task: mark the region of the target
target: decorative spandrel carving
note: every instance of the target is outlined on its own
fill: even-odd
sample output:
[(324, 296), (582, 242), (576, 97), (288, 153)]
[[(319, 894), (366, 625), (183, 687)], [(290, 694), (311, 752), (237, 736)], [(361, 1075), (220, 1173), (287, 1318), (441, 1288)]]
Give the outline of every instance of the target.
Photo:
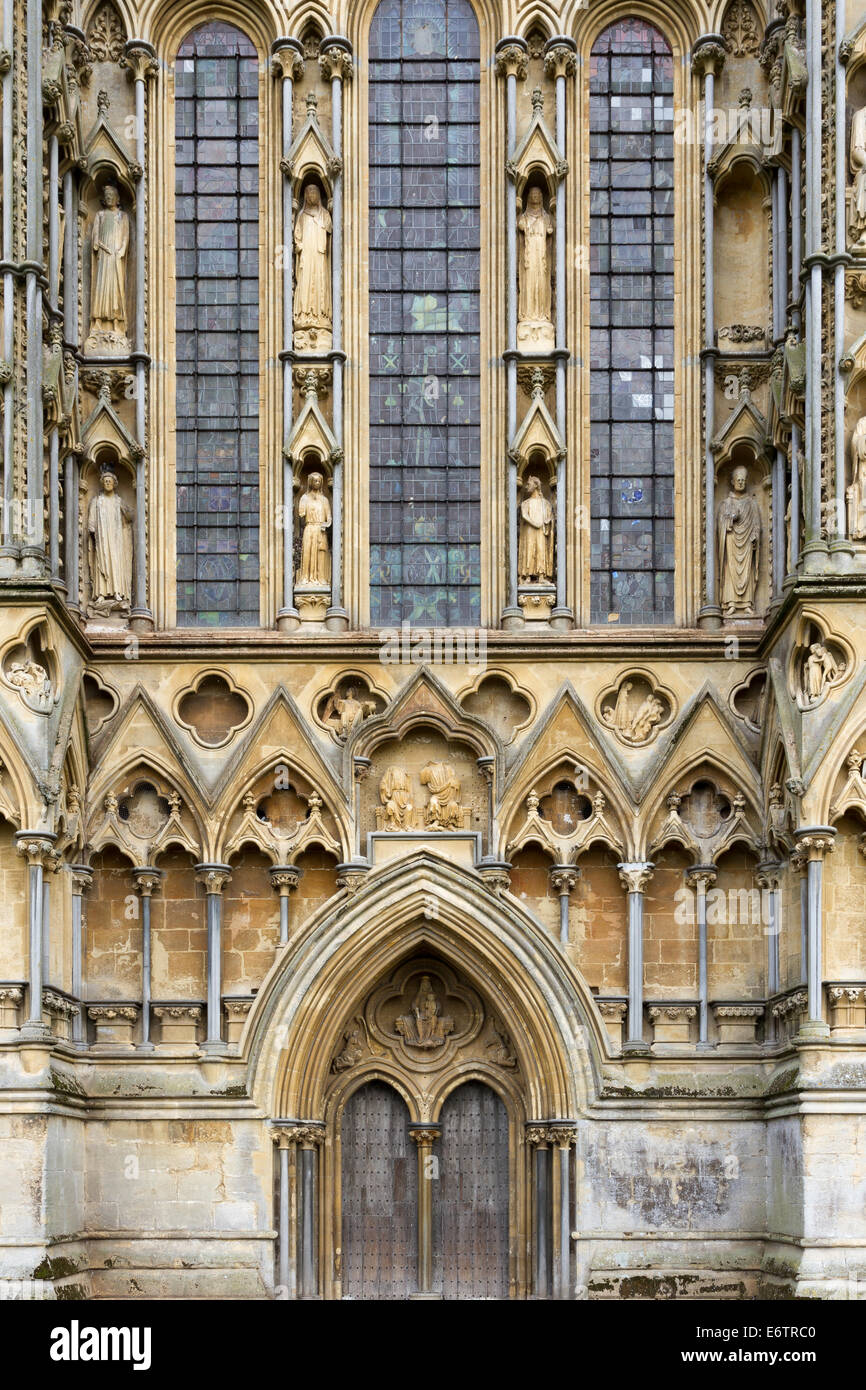
[(441, 1003), (434, 990), (428, 975), (423, 975), (409, 1013), (398, 1016), (394, 1025), (405, 1046), (422, 1050), (440, 1049), (454, 1030), (454, 1018), (442, 1013)]
[(544, 496), (539, 478), (531, 475), (527, 480), (520, 506), (520, 527), (518, 553), (518, 577), (521, 584), (550, 581), (554, 572), (554, 524), (553, 509), (549, 500)]
[(721, 33), (727, 42), (730, 56), (757, 56), (761, 46), (761, 34), (757, 15), (749, 0), (733, 0), (725, 13)]
[(849, 164), (852, 180), (849, 209), (848, 230), (849, 247), (853, 250), (866, 252), (866, 107), (862, 107), (854, 113), (851, 126), (849, 153)]
[(117, 474), (106, 470), (99, 478), (99, 492), (92, 500), (87, 513), (88, 561), (90, 580), (90, 593), (86, 614), (90, 616), (129, 615), (132, 599), (132, 569), (133, 565), (132, 510), (119, 495)]
[(846, 491), (848, 530), (848, 534), (852, 539), (859, 540), (866, 539), (866, 415), (858, 419), (851, 437), (850, 449), (852, 480)]
[(99, 356), (126, 356), (131, 349), (128, 333), (128, 320), (126, 294), (126, 272), (130, 235), (129, 217), (120, 204), (120, 193), (114, 184), (106, 184), (102, 191), (101, 206), (94, 219), (91, 234), (90, 330), (84, 348), (85, 354)]
[(628, 747), (642, 747), (652, 742), (660, 730), (670, 723), (675, 710), (673, 697), (659, 688), (647, 673), (633, 672), (622, 677), (616, 686), (605, 692), (599, 701), (598, 712), (602, 722)]
[[(524, 815), (514, 835), (507, 840), (506, 852), (509, 858), (529, 845), (540, 845), (551, 857), (554, 863), (565, 866), (575, 864), (581, 854), (594, 842), (603, 842), (620, 855), (624, 850), (624, 842), (618, 829), (609, 817), (606, 797), (600, 789), (590, 796), (578, 790), (574, 780), (554, 777), (550, 791), (542, 797), (534, 787), (526, 797)], [(575, 768), (575, 779), (589, 787), (588, 777), (584, 769)]]
[(94, 60), (98, 62), (119, 63), (124, 54), (125, 36), (123, 26), (116, 9), (109, 3), (104, 3), (96, 11), (87, 33), (87, 45)]
[(696, 863), (707, 865), (715, 863), (720, 855), (737, 842), (756, 847), (760, 837), (748, 811), (746, 799), (739, 791), (731, 793), (708, 778), (700, 777), (689, 786), (669, 792), (665, 802), (666, 811), (662, 816), (659, 828), (650, 845), (651, 857), (666, 844), (679, 843), (693, 855)]
[(526, 208), (519, 218), (516, 226), (520, 237), (520, 251), (518, 281), (518, 318), (517, 339), (520, 347), (534, 351), (551, 351), (555, 342), (551, 313), (552, 294), (551, 275), (551, 250), (553, 234), (553, 220), (545, 207), (542, 187), (535, 185), (528, 190)]
[(519, 1059), (503, 1020), (487, 1008), (476, 990), (442, 960), (423, 958), (404, 962), (372, 990), (362, 1007), (354, 1009), (343, 1028), (330, 1065), (331, 1075), (342, 1083), (343, 1076), (385, 1063), (427, 1074), (441, 1073), (446, 1067), (472, 1065), (514, 1072), (519, 1069)]
[(321, 352), (330, 350), (332, 339), (332, 302), (330, 252), (332, 231), (331, 216), (323, 204), (318, 183), (310, 182), (305, 186), (302, 204), (297, 216), (294, 229), (295, 273), (294, 317), (294, 342), (296, 350)]
[(733, 468), (728, 494), (721, 503), (718, 516), (719, 589), (721, 606), (725, 617), (754, 616), (759, 573), (762, 527), (760, 509), (756, 498), (748, 489), (748, 473), (744, 466)]

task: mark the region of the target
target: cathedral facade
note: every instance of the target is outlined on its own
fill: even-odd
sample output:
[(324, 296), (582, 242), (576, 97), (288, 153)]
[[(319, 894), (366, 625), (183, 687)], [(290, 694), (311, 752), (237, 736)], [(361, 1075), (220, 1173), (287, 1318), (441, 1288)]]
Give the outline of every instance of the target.
[(0, 1294), (65, 1299), (856, 1299), (866, 1287), (866, 121), (866, 1), (855, 0), (473, 0), (6, 0), (2, 18), (0, 748)]

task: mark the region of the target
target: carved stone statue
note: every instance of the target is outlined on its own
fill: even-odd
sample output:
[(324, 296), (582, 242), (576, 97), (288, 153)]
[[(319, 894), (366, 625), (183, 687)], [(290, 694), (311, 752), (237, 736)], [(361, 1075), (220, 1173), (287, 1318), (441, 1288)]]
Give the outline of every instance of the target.
[(407, 1045), (420, 1049), (429, 1050), (442, 1046), (454, 1028), (454, 1018), (441, 1015), (439, 1002), (436, 997), (429, 976), (424, 975), (409, 1013), (395, 1019), (395, 1028)]
[(853, 116), (850, 139), (849, 164), (853, 180), (849, 217), (849, 244), (852, 248), (866, 249), (866, 107), (861, 107)]
[(519, 261), (518, 290), (518, 341), (532, 343), (540, 347), (553, 344), (553, 330), (551, 312), (551, 267), (550, 246), (553, 233), (553, 220), (545, 209), (541, 187), (534, 186), (529, 190), (526, 209), (518, 220), (517, 227), (522, 239), (522, 252)]
[(848, 534), (853, 539), (866, 539), (866, 415), (858, 419), (853, 432), (850, 446), (852, 466), (852, 481), (846, 491), (848, 522)]
[(419, 779), (422, 785), (429, 788), (429, 802), (425, 812), (425, 821), (428, 827), (435, 829), (448, 830), (460, 828), (462, 821), (462, 809), (459, 803), (460, 791), (460, 783), (456, 776), (454, 767), (448, 764), (430, 761), (421, 771)]
[(382, 805), (380, 820), (380, 828), (390, 831), (401, 831), (410, 827), (413, 809), (409, 776), (405, 770), (392, 765), (386, 771), (380, 782), (380, 798)]
[(88, 556), (91, 586), (89, 614), (129, 613), (132, 595), (132, 511), (117, 493), (117, 478), (113, 472), (104, 472), (100, 478), (100, 492), (91, 501), (88, 514)]
[(803, 672), (803, 683), (805, 699), (810, 705), (818, 702), (825, 693), (828, 686), (840, 674), (838, 662), (821, 642), (815, 642), (810, 645), (809, 654), (804, 663)]
[(330, 255), (331, 217), (322, 203), (318, 184), (308, 183), (304, 192), (304, 202), (298, 213), (294, 229), (295, 275), (294, 312), (295, 346), (298, 350), (329, 349), (331, 344), (332, 310)]
[(524, 497), (520, 504), (520, 529), (518, 551), (518, 574), (520, 583), (539, 582), (550, 580), (553, 574), (553, 511), (550, 503), (543, 495), (539, 479), (531, 476), (527, 482)]
[(722, 501), (718, 517), (718, 545), (721, 607), (725, 616), (741, 615), (750, 616), (754, 614), (759, 567), (760, 543), (762, 526), (759, 505), (753, 494), (747, 492), (747, 469), (739, 465), (733, 470), (728, 496)]
[(49, 712), (53, 701), (53, 690), (50, 678), (44, 667), (29, 657), (22, 662), (12, 662), (6, 673), (7, 681), (20, 692), (28, 707), (41, 712)]
[(355, 686), (349, 686), (342, 697), (336, 693), (329, 696), (321, 717), (323, 723), (331, 724), (340, 737), (345, 739), (363, 719), (375, 713), (375, 702), (357, 700)]
[(655, 694), (650, 694), (640, 705), (631, 722), (626, 735), (632, 742), (639, 743), (647, 740), (655, 727), (663, 719), (665, 712), (665, 707)]
[(94, 218), (91, 241), (90, 329), (84, 352), (123, 355), (130, 351), (126, 302), (126, 265), (129, 242), (129, 219), (121, 207), (118, 189), (110, 183), (103, 188), (101, 208)]
[(299, 503), (299, 517), (304, 523), (298, 581), (302, 585), (327, 586), (330, 582), (330, 556), (327, 532), (331, 525), (332, 517), (330, 503), (323, 489), (323, 477), (319, 472), (309, 474), (307, 489), (301, 497)]

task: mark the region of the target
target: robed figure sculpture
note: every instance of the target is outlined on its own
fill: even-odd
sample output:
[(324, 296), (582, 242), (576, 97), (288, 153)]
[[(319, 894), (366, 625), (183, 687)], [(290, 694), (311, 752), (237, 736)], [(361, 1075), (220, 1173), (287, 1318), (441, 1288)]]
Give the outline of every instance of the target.
[(331, 217), (322, 203), (318, 185), (309, 182), (304, 191), (304, 200), (296, 220), (294, 230), (295, 270), (294, 318), (295, 348), (301, 350), (328, 350), (331, 344), (332, 316), (332, 299), (330, 261)]
[(132, 534), (132, 510), (117, 493), (117, 476), (108, 470), (100, 476), (100, 490), (90, 503), (87, 520), (90, 590), (89, 615), (127, 614), (130, 609), (132, 594), (132, 569), (133, 557)]
[(721, 504), (718, 517), (718, 542), (721, 607), (725, 616), (754, 616), (759, 569), (761, 526), (760, 510), (756, 499), (747, 489), (747, 469), (739, 465), (733, 471), (728, 495)]

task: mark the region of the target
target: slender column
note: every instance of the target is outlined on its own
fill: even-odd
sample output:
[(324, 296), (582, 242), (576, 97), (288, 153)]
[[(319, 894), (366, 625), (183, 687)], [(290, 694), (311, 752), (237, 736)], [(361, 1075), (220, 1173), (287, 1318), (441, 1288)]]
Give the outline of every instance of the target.
[(297, 1264), (298, 1242), (297, 1165), (297, 1147), (299, 1127), (275, 1121), (272, 1133), (273, 1140), (278, 1147), (279, 1164), (278, 1213), (278, 1256), (277, 1283), (288, 1301), (296, 1300), (298, 1295), (298, 1269)]
[(152, 1051), (154, 1047), (150, 1037), (152, 972), (151, 963), (151, 896), (159, 888), (161, 881), (165, 876), (164, 871), (148, 866), (133, 868), (132, 873), (135, 887), (141, 899), (142, 947), (141, 1024), (141, 1039), (138, 1050)]
[[(796, 338), (799, 338), (801, 323), (800, 301), (802, 266), (802, 199), (801, 138), (798, 126), (791, 126), (791, 276), (790, 289), (791, 319)], [(791, 569), (795, 571), (800, 559), (800, 522), (802, 510), (800, 482), (800, 430), (798, 425), (792, 421), (791, 434)]]
[(410, 1126), (409, 1134), (417, 1149), (418, 1217), (418, 1290), (416, 1298), (437, 1298), (433, 1290), (433, 1254), (432, 1231), (433, 1190), (436, 1160), (433, 1154), (433, 1145), (441, 1136), (441, 1130), (438, 1125), (417, 1123)]
[[(784, 339), (786, 319), (786, 301), (788, 281), (787, 232), (787, 175), (783, 166), (778, 166), (775, 171), (773, 213), (773, 333), (776, 346)], [(776, 448), (772, 472), (772, 599), (780, 599), (785, 575), (786, 456), (782, 449)]]
[(526, 1140), (532, 1151), (534, 1170), (533, 1199), (533, 1220), (535, 1235), (534, 1292), (537, 1299), (548, 1299), (551, 1293), (551, 1249), (550, 1245), (552, 1214), (551, 1191), (551, 1154), (547, 1125), (532, 1123), (526, 1128)]
[(715, 462), (711, 446), (714, 435), (715, 393), (714, 373), (716, 356), (714, 313), (714, 211), (712, 165), (714, 128), (714, 78), (722, 71), (725, 57), (724, 40), (718, 35), (709, 34), (699, 39), (693, 50), (692, 71), (704, 79), (704, 281), (704, 350), (702, 354), (704, 366), (705, 466), (705, 598), (697, 623), (704, 628), (717, 628), (721, 626), (722, 616), (717, 597), (715, 522)]
[(708, 1030), (708, 956), (706, 892), (716, 881), (716, 870), (714, 865), (695, 865), (686, 872), (687, 881), (696, 894), (699, 958), (699, 1031), (698, 1046), (709, 1047)]
[(14, 258), (13, 221), (13, 145), (14, 83), (13, 60), (15, 48), (21, 38), (15, 33), (14, 0), (3, 0), (2, 79), (2, 210), (3, 313), (2, 380), (3, 404), (3, 493), (2, 544), (5, 551), (13, 546), (17, 533), (14, 518), (14, 387), (12, 369), (14, 353), (14, 276), (12, 270)]
[(618, 863), (619, 878), (628, 895), (629, 987), (628, 1036), (623, 1046), (623, 1052), (645, 1053), (648, 1049), (643, 1037), (643, 894), (652, 875), (654, 865), (647, 861)]
[(569, 942), (569, 903), (570, 895), (576, 885), (581, 872), (576, 866), (563, 864), (553, 864), (549, 870), (549, 878), (553, 890), (559, 894), (560, 924), (560, 942), (563, 946), (567, 946)]
[(289, 940), (289, 897), (292, 891), (297, 888), (300, 877), (300, 870), (293, 866), (286, 866), (280, 865), (270, 869), (269, 874), (272, 888), (279, 893), (280, 923), (280, 932), (279, 943), (280, 947), (287, 945)]
[(548, 1140), (552, 1147), (554, 1174), (556, 1228), (555, 1232), (554, 1297), (561, 1300), (569, 1300), (572, 1295), (571, 1264), (571, 1220), (570, 1150), (576, 1141), (576, 1131), (572, 1121), (555, 1121), (547, 1128)]
[[(518, 462), (510, 448), (517, 429), (517, 194), (511, 166), (506, 164), (507, 176), (505, 194), (506, 257), (505, 276), (506, 298), (506, 420), (508, 452), (507, 479), (507, 571), (506, 602), (502, 617), (505, 627), (522, 626), (522, 615), (517, 602), (518, 580), (517, 566), (518, 550)], [(511, 160), (517, 145), (516, 124), (517, 81), (525, 81), (528, 70), (527, 44), (524, 39), (508, 36), (496, 44), (495, 68), (497, 75), (505, 78), (506, 132), (507, 160)]]
[(845, 353), (845, 268), (847, 260), (846, 213), (846, 74), (841, 59), (841, 42), (846, 32), (846, 0), (835, 0), (835, 52), (834, 71), (835, 93), (835, 253), (834, 276), (834, 370), (835, 496), (835, 535), (831, 541), (831, 550), (853, 554), (853, 546), (846, 540), (847, 528), (845, 451), (845, 380), (840, 366)]
[(51, 955), (51, 880), (58, 872), (63, 862), (61, 856), (55, 853), (49, 853), (43, 859), (42, 931), (43, 987), (58, 984), (57, 980), (52, 978)]
[(332, 631), (346, 630), (348, 619), (343, 603), (343, 378), (345, 358), (343, 341), (343, 83), (351, 79), (353, 72), (351, 43), (344, 36), (332, 35), (322, 41), (319, 62), (322, 77), (331, 83), (332, 125), (332, 143), (335, 155), (332, 173), (332, 301), (333, 429), (338, 448), (334, 461), (332, 493), (332, 556), (331, 603), (326, 614), (326, 627)]
[(26, 512), (23, 554), (36, 562), (30, 572), (41, 573), (44, 563), (44, 514), (43, 509), (44, 463), (43, 414), (43, 344), (42, 335), (44, 270), (43, 257), (43, 195), (42, 0), (30, 0), (27, 9), (26, 166), (27, 221), (25, 274), (26, 322), (25, 362), (27, 383), (26, 402), (27, 445), (26, 450)]
[(42, 999), (45, 963), (43, 951), (44, 897), (44, 866), (52, 851), (57, 836), (49, 831), (25, 831), (16, 832), (16, 849), (27, 858), (29, 871), (28, 879), (29, 943), (29, 1016), (21, 1031), (23, 1036), (37, 1040), (51, 1037), (50, 1029), (42, 1020)]
[(821, 45), (821, 0), (806, 0), (806, 42), (808, 73), (806, 108), (806, 265), (809, 277), (806, 316), (808, 432), (806, 441), (805, 540), (802, 553), (808, 565), (810, 556), (815, 556), (814, 565), (820, 565), (827, 546), (821, 535), (822, 473), (822, 356), (821, 330), (823, 307), (823, 273), (821, 259), (821, 153), (822, 138)]
[(136, 162), (139, 173), (135, 204), (135, 309), (133, 362), (135, 370), (136, 439), (138, 447), (136, 462), (136, 494), (133, 607), (130, 624), (138, 631), (153, 629), (153, 616), (147, 604), (147, 466), (146, 462), (148, 375), (150, 359), (146, 352), (146, 262), (148, 182), (147, 167), (147, 82), (160, 71), (154, 47), (143, 39), (133, 38), (126, 43), (124, 55), (126, 64), (133, 77), (135, 89), (135, 130)]
[(228, 865), (202, 863), (196, 866), (197, 880), (205, 886), (207, 897), (207, 1037), (202, 1050), (221, 1054), (227, 1046), (222, 1038), (221, 1025), (221, 977), (222, 891), (230, 880), (231, 871)]
[[(568, 167), (566, 162), (558, 172), (555, 207), (556, 274), (555, 319), (556, 369), (556, 420), (558, 432), (564, 443), (567, 439), (567, 419), (566, 396), (568, 353), (566, 328), (568, 287), (570, 279), (566, 271), (566, 179)], [(555, 78), (555, 136), (557, 146), (564, 161), (568, 154), (567, 81), (576, 71), (576, 42), (569, 37), (557, 34), (546, 43), (544, 53), (544, 67), (547, 78)], [(568, 503), (566, 480), (566, 459), (564, 454), (557, 462), (556, 530), (556, 605), (551, 614), (552, 625), (558, 629), (571, 628), (574, 616), (567, 604), (567, 525)]]
[(371, 760), (356, 755), (353, 759), (354, 789), (354, 821), (355, 825), (354, 848), (355, 859), (361, 860), (366, 857), (362, 854), (361, 839), (361, 788), (370, 770)]
[(808, 1001), (807, 1006), (807, 1018), (801, 1026), (799, 1036), (803, 1038), (820, 1039), (829, 1036), (829, 1026), (823, 1021), (823, 982), (822, 977), (823, 955), (822, 933), (823, 927), (823, 863), (825, 854), (832, 850), (836, 831), (832, 826), (800, 827), (795, 833), (797, 851), (806, 861), (807, 951), (806, 981)]
[(72, 1041), (79, 1046), (86, 1046), (84, 996), (85, 927), (84, 899), (93, 882), (93, 870), (85, 864), (75, 864), (70, 867), (72, 886), (71, 907), (72, 949), (71, 992), (79, 1007), (78, 1012), (72, 1018)]
[(318, 1149), (324, 1138), (323, 1127), (308, 1124), (300, 1127), (297, 1132), (300, 1149), (300, 1242), (299, 1258), (300, 1270), (299, 1292), (302, 1299), (315, 1298), (318, 1292), (318, 1227), (317, 1218), (318, 1196)]
[(272, 45), (272, 74), (281, 82), (282, 170), (282, 349), (281, 353), (283, 397), (282, 513), (283, 549), (282, 572), (282, 604), (277, 616), (277, 628), (284, 631), (297, 630), (299, 618), (293, 597), (293, 473), (288, 450), (293, 420), (293, 272), (294, 268), (292, 182), (289, 160), (293, 139), (293, 100), (294, 80), (303, 78), (304, 71), (303, 48), (298, 40), (280, 36)]
[(756, 879), (762, 894), (767, 894), (767, 919), (764, 929), (767, 940), (767, 994), (770, 998), (779, 992), (781, 981), (780, 958), (780, 885), (781, 863), (773, 860), (765, 860), (757, 865)]

